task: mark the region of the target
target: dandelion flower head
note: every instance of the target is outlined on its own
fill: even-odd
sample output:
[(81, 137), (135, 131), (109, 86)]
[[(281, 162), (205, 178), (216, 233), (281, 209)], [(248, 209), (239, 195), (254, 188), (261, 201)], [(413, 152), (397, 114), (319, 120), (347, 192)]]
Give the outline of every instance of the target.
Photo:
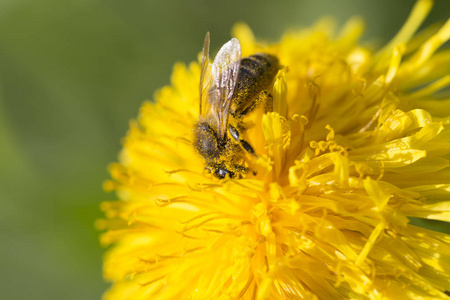
[(260, 109), (249, 115), (247, 137), (258, 157), (251, 158), (252, 170), (245, 178), (219, 180), (204, 171), (204, 162), (192, 146), (192, 128), (198, 117), (200, 68), (199, 62), (175, 65), (170, 85), (158, 91), (153, 102), (144, 103), (137, 121), (132, 121), (118, 162), (110, 166), (111, 179), (105, 183), (105, 189), (116, 191), (120, 200), (101, 204), (106, 216), (97, 226), (104, 231), (101, 242), (110, 246), (104, 258), (104, 277), (114, 284), (103, 296), (107, 299), (449, 299), (445, 292), (450, 290), (450, 235), (412, 225), (410, 217), (450, 222), (450, 99), (444, 90), (450, 85), (450, 50), (438, 50), (450, 37), (450, 22), (417, 31), (431, 7), (431, 1), (418, 1), (401, 31), (383, 48), (374, 50), (358, 43), (364, 27), (360, 19), (351, 19), (336, 35), (330, 22), (323, 21), (309, 29), (286, 32), (278, 43), (270, 44), (256, 39), (245, 24), (237, 24), (232, 31), (241, 43), (243, 57), (259, 52), (274, 54), (282, 65), (270, 89), (273, 99), (273, 112)]

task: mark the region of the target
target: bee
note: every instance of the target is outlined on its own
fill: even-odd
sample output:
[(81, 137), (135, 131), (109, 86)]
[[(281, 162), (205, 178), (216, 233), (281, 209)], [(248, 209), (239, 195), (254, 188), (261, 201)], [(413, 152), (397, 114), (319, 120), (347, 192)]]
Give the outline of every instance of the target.
[(267, 90), (271, 85), (280, 67), (277, 57), (264, 53), (255, 54), (241, 59), (241, 48), (239, 42), (235, 37), (223, 45), (217, 54), (212, 64), (209, 61), (209, 48), (210, 40), (208, 31), (205, 38), (202, 51), (200, 85), (199, 89), (200, 99), (199, 118), (193, 129), (193, 148), (203, 157), (205, 164), (205, 169), (221, 180), (226, 177), (233, 178), (241, 178), (249, 172), (247, 154), (257, 157), (253, 148), (244, 138), (246, 129), (243, 118), (255, 109), (259, 104), (264, 103), (267, 111), (272, 110), (272, 97)]

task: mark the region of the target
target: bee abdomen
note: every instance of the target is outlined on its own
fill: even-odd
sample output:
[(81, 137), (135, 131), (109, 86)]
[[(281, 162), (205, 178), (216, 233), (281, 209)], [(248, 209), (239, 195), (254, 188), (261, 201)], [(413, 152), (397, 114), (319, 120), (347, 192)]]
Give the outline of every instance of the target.
[(279, 69), (278, 58), (270, 54), (260, 53), (241, 59), (241, 63), (237, 83), (234, 91), (233, 98), (234, 104), (239, 108), (245, 108), (247, 102), (249, 102), (259, 94), (263, 90), (267, 88), (272, 82)]

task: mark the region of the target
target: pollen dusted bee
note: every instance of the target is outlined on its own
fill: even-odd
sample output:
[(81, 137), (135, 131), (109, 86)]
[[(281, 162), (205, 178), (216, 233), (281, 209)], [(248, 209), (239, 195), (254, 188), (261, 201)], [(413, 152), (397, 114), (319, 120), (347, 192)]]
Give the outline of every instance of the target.
[(271, 85), (279, 69), (278, 59), (273, 55), (262, 53), (252, 55), (241, 59), (241, 50), (239, 42), (235, 37), (221, 47), (212, 64), (209, 61), (209, 33), (207, 33), (205, 39), (202, 52), (200, 86), (200, 112), (199, 119), (194, 126), (194, 134), (193, 145), (195, 149), (204, 159), (206, 169), (220, 179), (227, 177), (234, 178), (241, 178), (249, 171), (246, 154), (256, 156), (254, 149), (244, 138), (245, 132), (244, 116), (251, 112), (259, 103), (264, 103), (267, 110), (272, 110), (272, 98), (267, 90)]

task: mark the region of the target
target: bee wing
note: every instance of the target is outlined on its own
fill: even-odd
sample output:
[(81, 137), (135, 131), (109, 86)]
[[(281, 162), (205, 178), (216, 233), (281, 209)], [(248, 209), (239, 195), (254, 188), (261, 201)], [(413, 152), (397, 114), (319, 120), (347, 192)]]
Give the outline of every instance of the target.
[[(205, 76), (202, 81), (208, 84), (203, 86), (203, 92), (207, 91), (202, 97), (201, 115), (207, 120), (213, 128), (217, 130), (218, 138), (221, 140), (225, 139), (227, 128), (228, 119), (232, 96), (237, 82), (240, 64), (241, 54), (241, 50), (239, 42), (235, 37), (221, 47), (215, 58), (210, 70), (211, 75), (207, 76), (209, 67), (205, 67)], [(208, 83), (206, 77), (210, 77)]]
[(205, 96), (210, 88), (211, 84), (211, 64), (209, 61), (210, 34), (207, 31), (205, 38), (202, 50), (201, 69), (200, 82), (199, 91), (200, 99), (199, 104), (200, 102), (200, 107), (199, 111), (201, 116), (204, 116), (205, 112), (204, 110), (206, 97)]

